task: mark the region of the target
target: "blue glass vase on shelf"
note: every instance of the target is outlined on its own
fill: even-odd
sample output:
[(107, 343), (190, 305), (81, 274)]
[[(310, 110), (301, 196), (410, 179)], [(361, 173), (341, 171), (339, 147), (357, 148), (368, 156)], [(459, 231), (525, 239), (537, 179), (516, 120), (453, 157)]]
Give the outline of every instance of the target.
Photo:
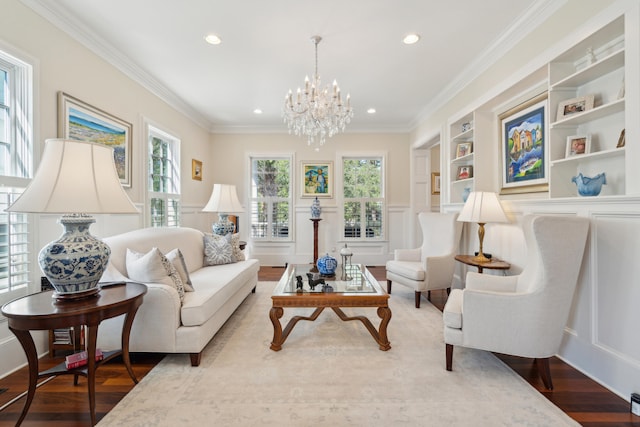
[(602, 187), (602, 185), (606, 185), (606, 176), (604, 172), (603, 172), (593, 177), (589, 177), (585, 176), (580, 173), (576, 176), (572, 177), (571, 181), (577, 185), (578, 194), (581, 196), (596, 196), (600, 194)]
[(335, 271), (337, 267), (337, 260), (331, 256), (327, 253), (324, 257), (317, 259), (317, 266), (318, 270), (323, 277), (331, 277), (335, 276)]

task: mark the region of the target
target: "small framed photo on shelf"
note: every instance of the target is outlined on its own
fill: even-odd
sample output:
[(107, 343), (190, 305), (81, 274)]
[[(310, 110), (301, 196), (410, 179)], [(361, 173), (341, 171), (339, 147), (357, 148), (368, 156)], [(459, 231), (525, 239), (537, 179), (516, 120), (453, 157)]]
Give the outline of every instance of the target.
[(563, 101), (559, 103), (558, 108), (557, 117), (556, 119), (557, 121), (565, 119), (571, 115), (585, 112), (594, 108), (594, 95), (588, 95), (582, 97), (574, 98)]
[(623, 129), (620, 134), (616, 148), (621, 148), (625, 146), (625, 129)]
[(591, 138), (590, 133), (586, 135), (575, 135), (567, 137), (566, 148), (566, 153), (565, 157), (570, 157), (578, 155), (586, 154), (590, 152), (591, 144)]
[(473, 166), (469, 165), (465, 165), (463, 166), (459, 166), (457, 170), (456, 179), (458, 180), (462, 180), (470, 178), (474, 177), (473, 176)]
[(459, 158), (467, 155), (471, 153), (472, 151), (472, 142), (461, 142), (463, 143), (458, 143), (456, 149), (456, 158)]

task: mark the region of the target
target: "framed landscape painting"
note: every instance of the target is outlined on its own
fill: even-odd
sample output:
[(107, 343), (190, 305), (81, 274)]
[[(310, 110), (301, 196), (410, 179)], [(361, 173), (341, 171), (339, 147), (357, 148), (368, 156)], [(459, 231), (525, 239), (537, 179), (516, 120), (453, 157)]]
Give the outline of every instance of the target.
[(96, 142), (113, 148), (116, 168), (121, 184), (125, 187), (131, 187), (132, 125), (108, 113), (81, 101), (63, 92), (58, 92), (58, 137), (68, 139)]
[(521, 104), (499, 116), (501, 136), (501, 154), (502, 194), (513, 193), (538, 192), (548, 190), (548, 179), (546, 155), (548, 142), (546, 134), (547, 92)]
[(311, 162), (303, 162), (301, 163), (302, 183), (302, 188), (301, 197), (306, 198), (329, 198), (333, 197), (332, 192), (334, 175), (333, 174), (333, 164), (331, 161)]

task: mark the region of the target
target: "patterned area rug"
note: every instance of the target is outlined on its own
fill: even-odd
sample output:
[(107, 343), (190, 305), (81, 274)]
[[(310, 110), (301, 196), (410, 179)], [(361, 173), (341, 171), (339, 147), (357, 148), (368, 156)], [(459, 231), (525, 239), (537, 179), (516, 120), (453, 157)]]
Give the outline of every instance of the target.
[[(446, 372), (441, 313), (425, 300), (418, 310), (413, 305), (413, 291), (397, 285), (389, 302), (393, 314), (387, 331), (392, 349), (383, 353), (361, 322), (343, 322), (328, 308), (315, 322), (299, 321), (280, 352), (269, 350), (273, 329), (268, 316), (274, 282), (260, 282), (256, 293), (248, 297), (205, 349), (200, 367), (191, 367), (188, 355), (168, 355), (99, 423), (99, 427), (116, 426), (284, 426), (573, 426), (578, 425), (490, 353), (456, 347), (454, 354), (454, 372)], [(374, 309), (344, 309), (348, 315), (366, 314), (377, 327), (379, 320)], [(295, 314), (309, 315), (313, 309), (288, 309), (281, 320), (284, 325)]]

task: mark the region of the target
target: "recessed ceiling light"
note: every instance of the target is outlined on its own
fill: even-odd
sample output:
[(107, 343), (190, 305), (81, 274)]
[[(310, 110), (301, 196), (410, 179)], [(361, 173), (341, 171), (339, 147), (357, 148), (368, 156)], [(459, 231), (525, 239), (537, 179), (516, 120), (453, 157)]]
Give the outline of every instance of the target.
[(367, 113), (370, 114), (374, 114), (376, 113), (376, 109), (374, 108), (369, 108), (368, 110), (367, 108)]
[(259, 108), (257, 108), (253, 110), (254, 114), (262, 114), (263, 111)]
[(410, 45), (413, 44), (417, 43), (420, 39), (420, 35), (419, 35), (416, 33), (410, 33), (412, 34), (407, 34), (403, 39), (403, 43)]
[(217, 45), (221, 43), (221, 41), (220, 37), (214, 34), (210, 34), (205, 37), (205, 41), (213, 45)]

